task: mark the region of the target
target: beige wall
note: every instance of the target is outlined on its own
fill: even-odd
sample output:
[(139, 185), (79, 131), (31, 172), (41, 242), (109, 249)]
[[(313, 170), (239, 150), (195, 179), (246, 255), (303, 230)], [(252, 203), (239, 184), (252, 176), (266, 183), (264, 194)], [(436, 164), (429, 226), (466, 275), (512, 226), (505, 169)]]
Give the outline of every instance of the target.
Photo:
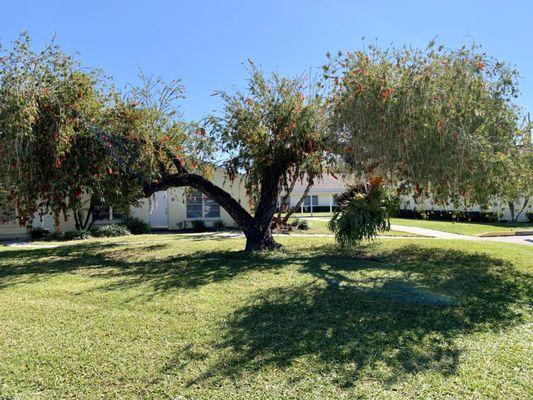
[[(186, 223), (189, 228), (192, 220), (187, 219), (186, 208), (186, 188), (172, 188), (167, 191), (168, 213), (168, 230), (175, 230), (181, 228), (183, 223)], [(232, 182), (227, 179), (222, 170), (217, 170), (213, 177), (213, 182), (228, 192), (248, 210), (249, 209), (247, 197), (245, 193), (244, 182), (240, 177)], [(131, 207), (131, 214), (148, 223), (150, 220), (150, 203), (153, 199), (143, 199), (138, 207)], [(235, 223), (229, 214), (220, 206), (220, 217), (203, 219), (207, 226), (212, 226), (217, 221), (221, 221), (227, 226), (234, 226)]]
[(26, 238), (29, 236), (26, 228), (22, 228), (16, 223), (6, 223), (4, 224), (0, 223), (0, 240), (4, 240), (21, 239)]

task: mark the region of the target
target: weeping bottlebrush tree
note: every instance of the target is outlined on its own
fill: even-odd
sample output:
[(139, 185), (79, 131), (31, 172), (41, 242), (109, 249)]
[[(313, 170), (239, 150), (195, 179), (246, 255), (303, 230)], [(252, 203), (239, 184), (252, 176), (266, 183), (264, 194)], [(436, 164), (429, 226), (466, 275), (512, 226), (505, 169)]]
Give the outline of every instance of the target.
[(326, 154), (324, 146), (327, 135), (322, 97), (313, 91), (309, 81), (303, 77), (285, 78), (275, 74), (268, 78), (251, 62), (247, 90), (233, 93), (217, 92), (224, 104), (221, 113), (209, 118), (209, 133), (206, 138), (215, 143), (219, 152), (224, 158), (220, 164), (230, 179), (242, 174), (251, 203), (252, 212), (248, 212), (241, 204), (228, 193), (208, 180), (205, 176), (191, 171), (182, 162), (180, 156), (174, 159), (177, 172), (165, 175), (161, 179), (146, 187), (146, 194), (171, 187), (190, 186), (209, 196), (225, 208), (246, 236), (246, 251), (279, 248), (272, 235), (272, 223), (280, 192), (290, 186), (290, 179), (306, 176), (312, 178), (320, 175)]
[[(503, 63), (488, 56), (477, 47), (450, 50), (431, 43), (426, 49), (396, 48), (384, 50), (371, 46), (368, 50), (342, 53), (330, 57), (330, 62), (322, 68), (330, 89), (329, 108), (332, 147), (353, 171), (358, 174), (383, 177), (387, 184), (397, 185), (400, 193), (411, 193), (417, 198), (430, 196), (433, 202), (464, 207), (475, 204), (486, 206), (503, 191), (508, 169), (517, 145), (527, 129), (521, 125), (522, 116), (514, 101), (518, 93), (517, 72)], [(338, 230), (342, 225), (333, 224)]]
[[(247, 91), (230, 94), (219, 92), (224, 105), (221, 114), (209, 118), (208, 130), (197, 124), (183, 122), (176, 103), (184, 92), (178, 82), (165, 83), (157, 79), (141, 76), (141, 86), (131, 88), (124, 94), (103, 84), (102, 76), (83, 67), (53, 43), (40, 52), (32, 51), (28, 35), (23, 35), (10, 50), (3, 52), (0, 61), (0, 184), (16, 205), (19, 222), (23, 225), (31, 222), (36, 213), (51, 213), (58, 223), (61, 216), (67, 217), (72, 210), (78, 228), (83, 229), (90, 218), (78, 212), (86, 207), (82, 202), (89, 196), (89, 210), (97, 209), (103, 202), (126, 207), (142, 196), (151, 196), (154, 192), (175, 187), (190, 187), (200, 191), (224, 207), (247, 237), (246, 250), (270, 249), (278, 246), (272, 237), (271, 223), (280, 189), (288, 186), (287, 177), (319, 176), (324, 156), (325, 126), (323, 99), (310, 90), (311, 85), (303, 78), (288, 79), (275, 75), (268, 79), (251, 63)], [(251, 213), (229, 193), (211, 181), (213, 167), (221, 154), (227, 158), (222, 165), (230, 179), (239, 174), (244, 174), (247, 190), (253, 204)]]
[[(119, 208), (126, 208), (143, 196), (144, 184), (160, 177), (168, 159), (166, 153), (171, 146), (178, 153), (191, 142), (189, 129), (173, 117), (172, 111), (158, 109), (157, 104), (139, 104), (140, 92), (147, 89), (143, 87), (123, 95), (117, 92), (98, 71), (83, 68), (77, 60), (64, 52), (53, 42), (40, 51), (33, 51), (28, 35), (24, 34), (10, 48), (3, 50), (0, 56), (0, 190), (8, 193), (10, 203), (15, 204), (19, 224), (24, 225), (30, 224), (36, 215), (53, 214), (57, 226), (61, 218), (74, 217), (78, 229), (87, 228), (94, 220), (102, 204), (107, 203)], [(167, 102), (182, 96), (182, 88), (176, 83), (166, 87), (161, 97)], [(194, 152), (190, 152), (189, 160), (194, 160)]]

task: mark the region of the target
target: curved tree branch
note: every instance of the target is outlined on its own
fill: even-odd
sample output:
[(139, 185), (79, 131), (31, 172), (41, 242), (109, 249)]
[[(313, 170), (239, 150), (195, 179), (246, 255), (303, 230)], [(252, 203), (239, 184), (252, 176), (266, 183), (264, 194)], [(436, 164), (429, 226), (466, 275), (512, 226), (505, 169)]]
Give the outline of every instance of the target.
[(147, 198), (157, 191), (161, 191), (176, 187), (192, 187), (208, 196), (226, 210), (238, 225), (242, 228), (247, 228), (253, 219), (246, 209), (227, 192), (200, 175), (183, 172), (182, 173), (170, 174), (163, 177), (160, 182), (156, 183), (148, 184), (144, 186), (144, 193)]
[(294, 206), (289, 209), (282, 221), (283, 225), (287, 224), (288, 221), (291, 216), (298, 210), (305, 199), (307, 197), (311, 187), (313, 184), (313, 179), (309, 178), (308, 183), (302, 195), (299, 200)]

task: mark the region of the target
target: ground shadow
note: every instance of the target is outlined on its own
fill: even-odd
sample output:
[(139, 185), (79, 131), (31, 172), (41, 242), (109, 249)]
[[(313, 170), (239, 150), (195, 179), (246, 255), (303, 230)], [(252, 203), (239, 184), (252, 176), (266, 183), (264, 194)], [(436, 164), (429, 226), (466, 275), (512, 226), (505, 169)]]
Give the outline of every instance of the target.
[[(264, 291), (235, 313), (221, 328), (226, 333), (223, 341), (213, 344), (221, 353), (228, 355), (197, 379), (188, 383), (193, 386), (254, 373), (262, 368), (287, 370), (292, 382), (315, 376), (330, 376), (340, 386), (353, 386), (361, 379), (377, 380), (386, 385), (394, 383), (407, 375), (429, 370), (444, 375), (454, 374), (459, 364), (460, 349), (456, 343), (457, 336), (508, 327), (523, 319), (519, 304), (531, 298), (530, 277), (516, 272), (509, 263), (486, 255), (409, 246), (383, 254), (379, 258), (315, 257), (302, 260), (301, 271), (315, 276), (318, 281), (296, 287), (283, 287)], [(185, 352), (174, 357), (183, 365), (190, 352)], [(291, 368), (298, 362), (305, 363), (306, 369)], [(365, 272), (352, 279), (353, 271)]]
[[(180, 253), (180, 243), (189, 241), (189, 239), (180, 239), (179, 241), (154, 244), (137, 245), (131, 248), (124, 248), (128, 243), (99, 242), (71, 244), (50, 248), (30, 248), (11, 250), (0, 253), (0, 289), (11, 285), (33, 283), (52, 275), (84, 270), (85, 275), (105, 278), (104, 283), (93, 290), (118, 290), (139, 285), (153, 285), (153, 295), (172, 289), (181, 288), (190, 289), (211, 283), (230, 279), (249, 270), (269, 269), (284, 266), (279, 258), (260, 255), (249, 255), (242, 251), (229, 250), (188, 252)], [(170, 246), (175, 250), (176, 255), (162, 257), (156, 253)]]
[[(154, 295), (176, 289), (192, 289), (211, 283), (227, 281), (250, 271), (268, 271), (290, 265), (311, 280), (293, 287), (288, 285), (262, 291), (226, 318), (219, 328), (223, 339), (210, 344), (223, 359), (214, 362), (206, 373), (189, 383), (200, 386), (206, 381), (230, 379), (265, 368), (291, 369), (297, 361), (308, 363), (307, 369), (291, 370), (290, 379), (297, 380), (308, 372), (317, 376), (333, 376), (337, 385), (350, 386), (364, 378), (377, 379), (384, 384), (394, 382), (406, 375), (429, 370), (445, 375), (456, 373), (461, 350), (455, 342), (460, 335), (508, 327), (521, 321), (524, 307), (533, 294), (529, 275), (518, 273), (509, 262), (484, 254), (407, 244), (389, 251), (366, 247), (366, 253), (347, 255), (334, 246), (317, 246), (303, 251), (293, 250), (251, 255), (234, 250), (187, 253), (160, 257), (159, 251), (169, 246), (179, 251), (179, 242), (148, 244), (129, 249), (126, 243), (93, 242), (46, 249), (9, 250), (0, 254), (0, 287), (31, 282), (51, 275), (86, 269), (85, 273), (105, 277), (96, 290), (120, 290), (137, 285), (151, 285)], [(176, 353), (162, 369), (167, 372), (198, 362), (199, 354), (185, 350)], [(141, 257), (130, 257), (130, 250)]]

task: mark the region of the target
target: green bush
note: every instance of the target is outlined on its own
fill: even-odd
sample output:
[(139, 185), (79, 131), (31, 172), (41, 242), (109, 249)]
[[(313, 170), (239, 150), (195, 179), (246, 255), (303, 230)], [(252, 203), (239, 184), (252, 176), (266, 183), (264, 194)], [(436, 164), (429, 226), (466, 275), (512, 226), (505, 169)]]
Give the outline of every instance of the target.
[(304, 220), (300, 220), (298, 223), (297, 228), (299, 230), (309, 230), (309, 226), (308, 221)]
[(31, 239), (35, 241), (40, 240), (47, 240), (47, 238), (50, 234), (50, 233), (47, 229), (41, 228), (30, 228), (29, 231)]
[(60, 239), (58, 240), (63, 240), (67, 241), (72, 240), (82, 240), (91, 238), (92, 236), (88, 231), (82, 230), (84, 231), (69, 231), (62, 234)]
[(381, 183), (382, 179), (378, 177), (372, 179), (368, 182), (352, 187), (346, 192), (336, 196), (338, 207), (329, 223), (329, 229), (335, 233), (336, 240), (343, 246), (350, 244), (356, 243), (365, 238), (371, 238), (376, 236), (380, 231), (389, 230), (390, 226), (389, 219), (394, 213), (398, 203), (397, 198), (387, 193)]
[(531, 223), (533, 223), (533, 212), (527, 212), (526, 215), (527, 220)]
[(45, 238), (46, 241), (63, 241), (64, 239), (64, 234), (61, 232), (50, 232)]
[(295, 228), (297, 228), (299, 225), (301, 221), (299, 218), (296, 218), (292, 220), (289, 225)]
[(187, 229), (188, 227), (188, 225), (186, 221), (181, 221), (176, 224), (179, 231), (182, 231)]
[(94, 237), (110, 237), (127, 236), (132, 235), (128, 228), (122, 225), (114, 224), (108, 225), (99, 225), (91, 227), (90, 234)]
[(151, 232), (151, 228), (149, 224), (135, 217), (128, 216), (123, 220), (124, 221), (120, 224), (124, 226), (134, 235), (143, 234), (147, 234)]
[(214, 222), (214, 228), (216, 228), (218, 230), (224, 229), (225, 227), (225, 225), (223, 221), (222, 220), (218, 220)]
[(206, 227), (204, 221), (202, 220), (193, 220), (191, 223), (193, 231), (198, 232), (202, 232), (206, 231)]

